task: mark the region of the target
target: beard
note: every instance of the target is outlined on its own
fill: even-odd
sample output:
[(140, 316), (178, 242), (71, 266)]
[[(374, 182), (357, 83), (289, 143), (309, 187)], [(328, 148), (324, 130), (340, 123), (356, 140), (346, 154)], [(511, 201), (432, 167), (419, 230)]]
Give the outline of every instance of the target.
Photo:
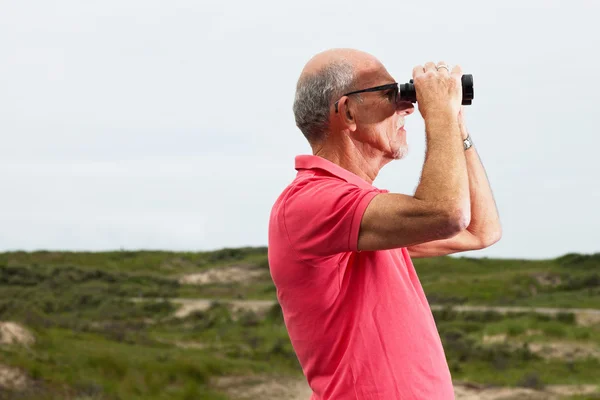
[(408, 144), (407, 146), (406, 144), (401, 146), (394, 152), (393, 157), (393, 159), (398, 160), (400, 160), (404, 158), (408, 155)]

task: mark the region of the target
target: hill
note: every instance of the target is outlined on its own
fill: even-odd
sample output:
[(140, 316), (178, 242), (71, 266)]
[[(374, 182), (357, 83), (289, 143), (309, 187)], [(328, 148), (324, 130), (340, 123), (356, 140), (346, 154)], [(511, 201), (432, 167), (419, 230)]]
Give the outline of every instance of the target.
[[(266, 248), (240, 248), (206, 252), (119, 251), (111, 252), (12, 252), (0, 254), (0, 323), (16, 325), (32, 337), (26, 342), (0, 340), (0, 399), (214, 399), (266, 397), (251, 390), (271, 381), (272, 393), (301, 383), (302, 376), (281, 317), (269, 273)], [(579, 399), (593, 397), (600, 382), (600, 325), (596, 319), (579, 318), (583, 311), (569, 309), (600, 309), (600, 255), (569, 254), (552, 260), (508, 260), (444, 257), (413, 260), (434, 312), (455, 381), (466, 390), (489, 390), (490, 385), (535, 389), (549, 398), (561, 398), (558, 393), (581, 393)], [(564, 308), (556, 312), (544, 313), (528, 307)], [(506, 307), (482, 311), (468, 306)], [(291, 398), (289, 394), (280, 394), (278, 398)]]

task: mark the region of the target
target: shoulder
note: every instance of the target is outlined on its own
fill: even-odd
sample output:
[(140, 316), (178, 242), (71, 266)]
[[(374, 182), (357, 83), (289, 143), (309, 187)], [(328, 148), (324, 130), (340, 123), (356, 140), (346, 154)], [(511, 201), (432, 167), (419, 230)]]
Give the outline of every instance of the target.
[(340, 178), (320, 171), (309, 171), (298, 175), (281, 193), (275, 201), (274, 208), (281, 212), (284, 208), (287, 209), (295, 207), (306, 207), (324, 200), (337, 196), (346, 191), (358, 189), (357, 185), (352, 185)]

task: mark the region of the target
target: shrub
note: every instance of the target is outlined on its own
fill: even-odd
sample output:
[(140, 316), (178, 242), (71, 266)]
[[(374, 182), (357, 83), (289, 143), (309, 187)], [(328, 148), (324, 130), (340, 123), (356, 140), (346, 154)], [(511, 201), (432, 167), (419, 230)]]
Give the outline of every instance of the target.
[(268, 321), (280, 323), (284, 320), (282, 311), (281, 307), (279, 303), (275, 303), (268, 311), (266, 315), (266, 318)]
[(562, 337), (566, 336), (566, 331), (564, 327), (558, 323), (550, 323), (545, 326), (542, 329), (544, 333), (550, 336), (557, 337)]
[(463, 304), (468, 301), (468, 298), (463, 296), (447, 295), (436, 293), (430, 293), (426, 295), (429, 304), (449, 304), (454, 305)]
[(579, 290), (589, 288), (595, 288), (600, 286), (600, 274), (594, 272), (593, 274), (581, 276), (569, 277), (559, 286), (560, 289), (565, 290)]
[(432, 310), (432, 315), (433, 313), (434, 318), (437, 322), (446, 321), (453, 321), (457, 319), (458, 319), (458, 312), (456, 311), (451, 307), (444, 307), (443, 309), (439, 310)]
[(552, 321), (552, 319), (553, 319), (551, 315), (539, 313), (534, 313), (533, 316), (534, 319), (541, 322), (545, 322)]
[(268, 270), (270, 267), (268, 259), (268, 257), (265, 257), (265, 258), (257, 263), (257, 265), (259, 268), (266, 269)]
[(585, 331), (576, 330), (575, 333), (575, 338), (578, 340), (586, 340), (590, 338), (591, 337), (591, 333), (588, 331), (587, 330)]
[(490, 310), (482, 312), (469, 312), (463, 313), (463, 318), (467, 321), (481, 322), (484, 323), (500, 321), (506, 318), (502, 314), (496, 311)]
[(509, 322), (507, 328), (507, 334), (510, 336), (517, 336), (522, 334), (526, 331), (525, 327), (521, 324), (517, 322)]
[(231, 313), (227, 305), (217, 302), (213, 303), (209, 309), (203, 312), (197, 312), (192, 314), (194, 320), (199, 320), (193, 329), (198, 330), (203, 330), (218, 327), (229, 326), (233, 321)]
[(226, 248), (215, 251), (208, 253), (208, 261), (213, 263), (217, 262), (230, 261), (238, 261), (243, 259), (250, 255), (254, 255), (267, 254), (267, 247), (258, 247), (254, 248), (250, 247), (244, 248)]
[(556, 260), (561, 266), (565, 267), (581, 269), (597, 269), (600, 265), (600, 253), (598, 253), (587, 255), (574, 253), (570, 253), (563, 256), (556, 259)]
[(243, 312), (239, 318), (239, 322), (242, 326), (247, 327), (251, 327), (259, 325), (261, 321), (259, 317), (254, 311), (248, 310), (244, 312)]
[(463, 362), (473, 359), (476, 357), (475, 341), (467, 336), (463, 331), (455, 328), (451, 328), (447, 330), (440, 330), (440, 336), (443, 342), (444, 348), (447, 353), (449, 358)]
[(530, 372), (525, 374), (517, 384), (519, 386), (539, 390), (543, 389), (545, 386), (537, 372)]
[(561, 312), (556, 315), (556, 320), (561, 322), (563, 323), (570, 324), (572, 325), (576, 323), (576, 317), (574, 313), (565, 312)]

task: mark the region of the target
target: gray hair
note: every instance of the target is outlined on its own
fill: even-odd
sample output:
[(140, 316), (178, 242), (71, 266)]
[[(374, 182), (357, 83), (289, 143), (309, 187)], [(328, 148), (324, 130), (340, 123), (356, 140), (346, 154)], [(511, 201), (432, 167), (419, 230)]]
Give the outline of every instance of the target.
[(355, 81), (354, 67), (345, 61), (337, 61), (324, 67), (315, 73), (303, 77), (298, 81), (293, 108), (296, 124), (310, 143), (314, 143), (326, 138), (329, 127), (329, 112), (331, 104), (345, 93), (352, 91)]

